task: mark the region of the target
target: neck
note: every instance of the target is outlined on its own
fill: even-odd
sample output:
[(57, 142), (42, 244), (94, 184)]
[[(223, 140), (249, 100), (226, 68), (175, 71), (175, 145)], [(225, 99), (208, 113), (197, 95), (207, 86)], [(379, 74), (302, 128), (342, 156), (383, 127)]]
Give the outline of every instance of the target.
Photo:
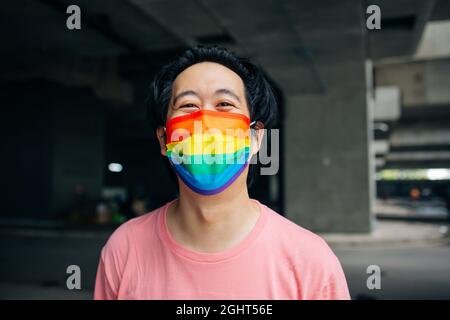
[(179, 199), (168, 214), (168, 227), (175, 239), (187, 246), (200, 251), (206, 251), (211, 252), (222, 251), (242, 240), (251, 230), (255, 224), (259, 216), (259, 208), (257, 204), (249, 198), (247, 189), (245, 175), (238, 179), (228, 188), (216, 195), (205, 196), (195, 193), (180, 182), (180, 195)]
[(211, 224), (218, 223), (223, 220), (229, 219), (233, 212), (241, 211), (237, 209), (248, 207), (251, 203), (246, 186), (241, 186), (237, 184), (234, 184), (218, 194), (204, 196), (196, 193), (189, 189), (184, 184), (180, 186), (179, 209), (184, 212), (188, 212), (200, 222), (206, 225)]

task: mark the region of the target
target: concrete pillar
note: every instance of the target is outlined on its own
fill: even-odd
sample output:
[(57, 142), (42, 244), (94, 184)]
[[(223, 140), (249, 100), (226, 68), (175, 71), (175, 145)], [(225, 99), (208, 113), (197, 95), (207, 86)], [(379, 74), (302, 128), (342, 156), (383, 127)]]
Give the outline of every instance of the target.
[[(372, 129), (370, 124), (366, 91), (366, 58), (364, 23), (356, 11), (352, 17), (348, 11), (340, 12), (332, 28), (325, 29), (318, 35), (305, 36), (305, 46), (310, 47), (319, 76), (323, 84), (321, 92), (287, 96), (284, 120), (284, 145), (283, 162), (285, 170), (284, 183), (286, 216), (301, 226), (316, 232), (370, 232), (372, 223), (371, 206), (374, 193), (373, 162), (369, 153), (369, 145)], [(320, 45), (325, 39), (329, 39), (329, 45), (325, 47)], [(348, 25), (344, 25), (341, 21), (349, 21)]]
[(335, 69), (342, 70), (323, 70), (327, 78), (337, 76), (338, 71), (352, 76), (342, 77), (324, 93), (288, 97), (285, 124), (285, 206), (287, 216), (300, 225), (309, 229), (320, 232), (369, 232), (371, 227), (370, 203), (371, 193), (368, 145), (368, 123), (366, 103), (366, 94), (363, 63)]

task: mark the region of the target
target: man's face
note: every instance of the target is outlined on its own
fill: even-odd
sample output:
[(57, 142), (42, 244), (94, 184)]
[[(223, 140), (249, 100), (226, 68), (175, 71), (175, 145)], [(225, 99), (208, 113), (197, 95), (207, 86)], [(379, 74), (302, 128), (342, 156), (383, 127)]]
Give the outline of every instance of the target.
[[(220, 64), (212, 62), (203, 62), (194, 65), (186, 69), (177, 76), (172, 87), (172, 94), (167, 111), (167, 121), (173, 118), (195, 112), (201, 110), (209, 110), (242, 114), (250, 117), (249, 107), (246, 100), (244, 84), (242, 80), (235, 72)], [(263, 134), (263, 130), (257, 130), (256, 141), (252, 141), (251, 154), (255, 154), (260, 149)], [(157, 137), (160, 143), (161, 150), (161, 154), (166, 157), (165, 132), (161, 126), (157, 131)]]
[(167, 113), (167, 120), (176, 117), (200, 110), (210, 110), (243, 114), (249, 117), (249, 111), (245, 96), (245, 90), (243, 81), (236, 73), (224, 66), (217, 63), (209, 62), (204, 62), (193, 65), (179, 74), (173, 83), (172, 94)]

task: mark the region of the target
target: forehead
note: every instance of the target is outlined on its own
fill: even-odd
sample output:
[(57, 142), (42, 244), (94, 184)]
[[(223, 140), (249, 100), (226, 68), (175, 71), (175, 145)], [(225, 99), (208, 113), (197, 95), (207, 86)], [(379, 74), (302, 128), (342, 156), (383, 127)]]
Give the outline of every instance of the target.
[(212, 62), (202, 62), (193, 65), (181, 72), (176, 78), (173, 84), (173, 93), (184, 90), (198, 90), (201, 92), (205, 93), (210, 90), (213, 91), (218, 88), (223, 88), (234, 89), (237, 94), (244, 94), (244, 84), (239, 75), (230, 69), (220, 64)]

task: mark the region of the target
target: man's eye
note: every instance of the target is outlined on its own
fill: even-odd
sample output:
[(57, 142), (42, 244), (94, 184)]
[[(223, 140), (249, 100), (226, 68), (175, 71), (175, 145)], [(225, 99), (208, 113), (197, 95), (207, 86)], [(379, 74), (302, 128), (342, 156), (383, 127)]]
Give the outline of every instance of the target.
[(216, 106), (223, 107), (227, 107), (234, 106), (230, 103), (226, 102), (222, 102), (220, 103)]
[(199, 108), (194, 104), (184, 104), (186, 105), (181, 105), (180, 108)]

